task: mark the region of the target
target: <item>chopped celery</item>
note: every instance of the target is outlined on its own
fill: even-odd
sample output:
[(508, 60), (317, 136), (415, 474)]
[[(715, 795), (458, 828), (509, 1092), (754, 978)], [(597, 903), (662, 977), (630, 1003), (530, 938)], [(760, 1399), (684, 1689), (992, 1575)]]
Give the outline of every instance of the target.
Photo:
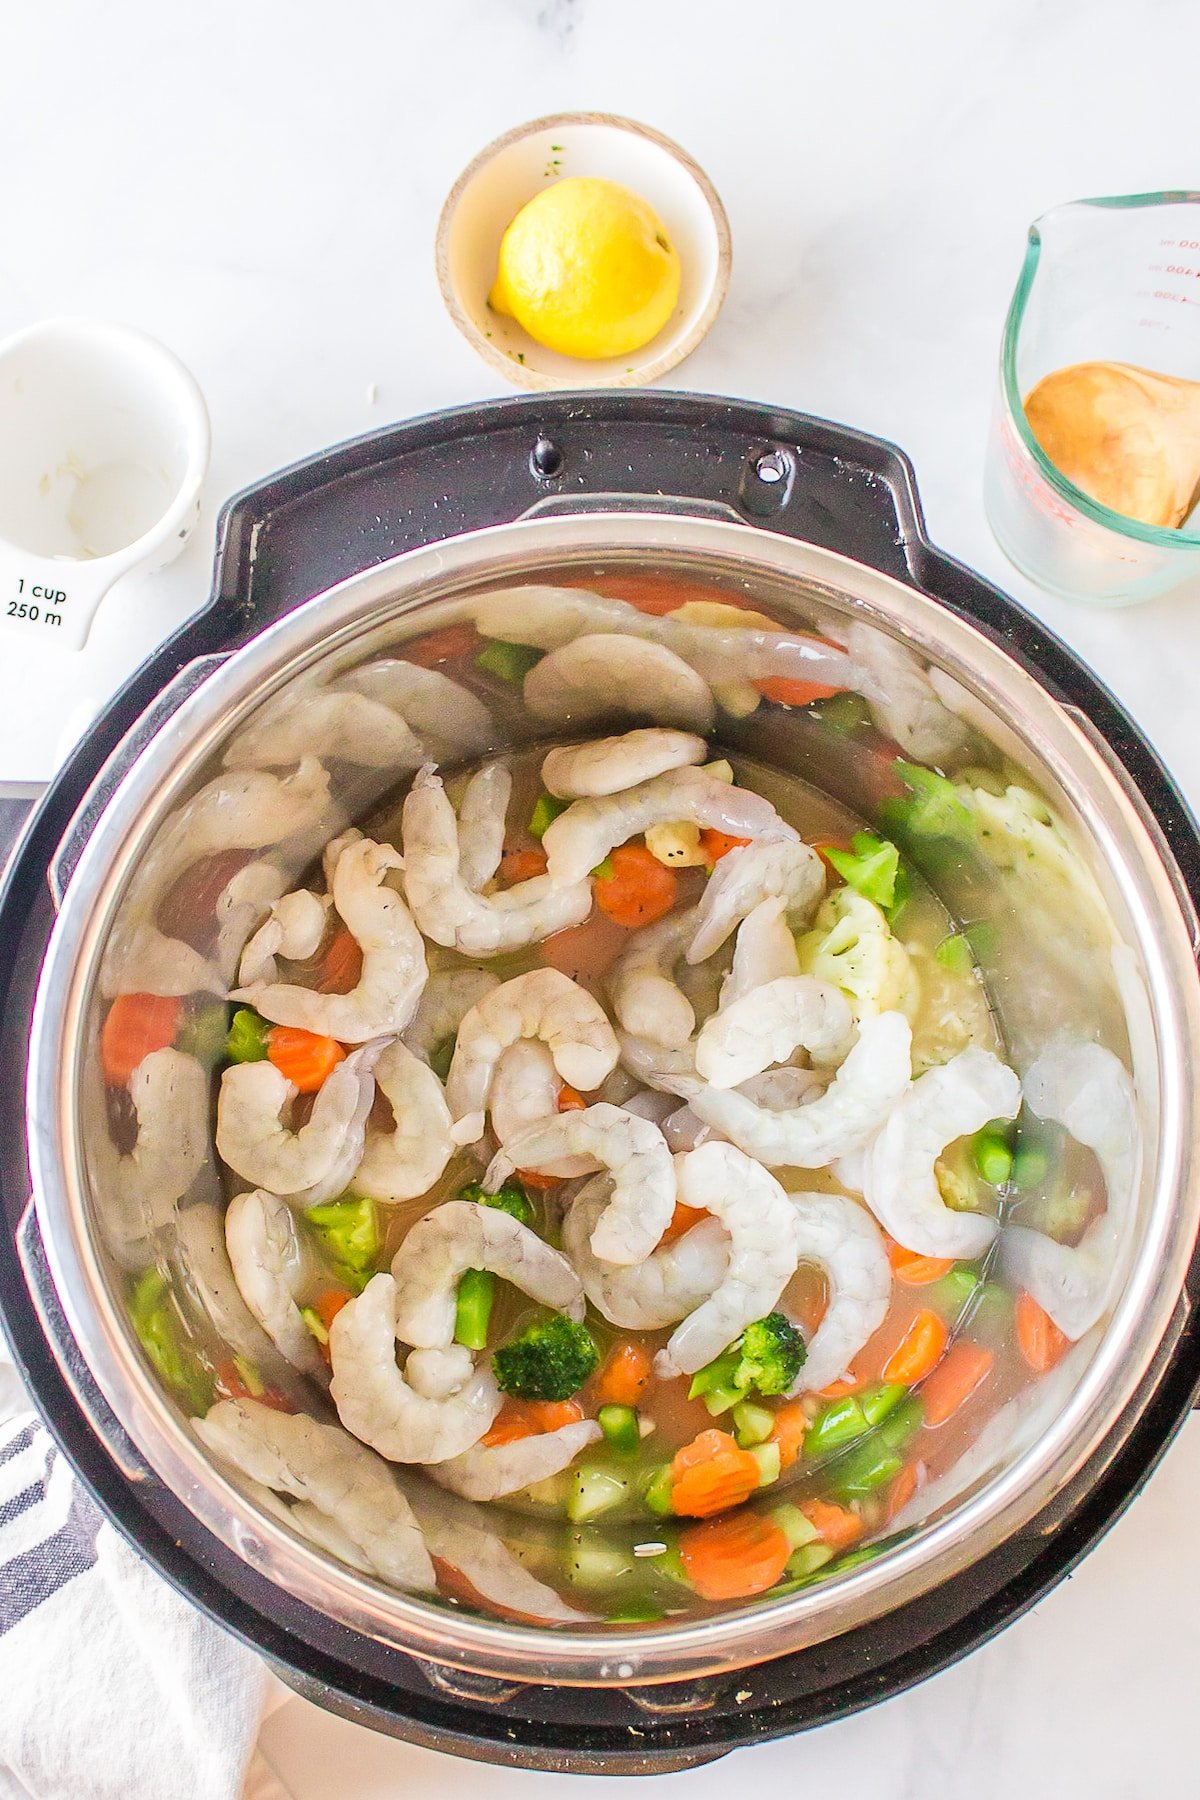
[(760, 1442), (749, 1447), (748, 1453), (759, 1466), (759, 1486), (769, 1485), (778, 1479), (781, 1471), (781, 1456), (779, 1444), (772, 1442)]
[(494, 1193), (487, 1193), (479, 1182), (468, 1183), (459, 1191), (458, 1198), (507, 1212), (525, 1226), (530, 1224), (534, 1216), (534, 1208), (523, 1187), (517, 1181), (508, 1181)]
[(614, 877), (616, 872), (615, 866), (610, 855), (606, 857), (590, 871), (591, 876), (597, 880), (611, 881)]
[(827, 1573), (831, 1576), (837, 1575), (873, 1560), (883, 1553), (888, 1546), (884, 1544), (872, 1544), (859, 1547), (845, 1552), (837, 1558), (835, 1563), (828, 1568)]
[(672, 1509), (672, 1495), (673, 1481), (671, 1465), (667, 1462), (657, 1469), (643, 1490), (642, 1498), (645, 1505), (650, 1511), (661, 1516), (671, 1515)]
[(429, 1066), (444, 1083), (448, 1075), (456, 1043), (456, 1034), (451, 1033), (435, 1045), (429, 1055)]
[(886, 912), (897, 900), (897, 887), (903, 885), (897, 846), (868, 832), (857, 832), (853, 836), (849, 852), (829, 846), (824, 853), (826, 858), (849, 885)]
[(582, 1465), (573, 1470), (566, 1503), (567, 1517), (575, 1523), (580, 1523), (620, 1505), (627, 1496), (630, 1488), (629, 1479), (595, 1465)]
[(783, 1531), (794, 1551), (812, 1543), (820, 1534), (798, 1505), (790, 1502), (783, 1502), (771, 1509), (768, 1515), (771, 1521)]
[(810, 707), (811, 713), (831, 732), (840, 736), (851, 736), (872, 723), (869, 705), (863, 697), (855, 693), (847, 691), (819, 701)]
[(252, 1062), (267, 1059), (271, 1026), (257, 1012), (249, 1008), (239, 1008), (234, 1012), (225, 1044), (225, 1052), (231, 1061), (238, 1063)]
[(882, 1431), (852, 1447), (829, 1471), (829, 1484), (833, 1492), (844, 1501), (867, 1496), (889, 1483), (903, 1468), (903, 1459), (886, 1440)]
[(1009, 1291), (995, 1282), (988, 1281), (978, 1285), (975, 1302), (970, 1315), (970, 1327), (973, 1333), (986, 1335), (994, 1338), (1004, 1336), (1010, 1330), (1013, 1321), (1014, 1301)]
[(486, 1348), (489, 1322), (495, 1295), (495, 1275), (489, 1270), (469, 1268), (460, 1276), (456, 1297), (454, 1337), (456, 1342), (471, 1350), (477, 1351)]
[(533, 647), (494, 639), (489, 641), (475, 659), (477, 667), (506, 681), (517, 683), (541, 660), (545, 652)]
[(692, 1585), (677, 1543), (671, 1542), (665, 1551), (648, 1561), (646, 1565), (656, 1577), (661, 1577), (674, 1583), (690, 1588)]
[(764, 1442), (769, 1438), (774, 1427), (774, 1414), (767, 1408), (758, 1406), (748, 1401), (742, 1401), (733, 1408), (733, 1421), (738, 1444), (745, 1448)]
[(306, 1327), (317, 1342), (323, 1347), (328, 1345), (330, 1340), (329, 1330), (314, 1307), (308, 1306), (300, 1308), (301, 1317)]
[(585, 1586), (599, 1586), (620, 1581), (627, 1577), (635, 1567), (634, 1559), (630, 1553), (617, 1547), (596, 1532), (584, 1532), (570, 1534), (566, 1559), (567, 1578), (574, 1584)]
[(908, 1387), (897, 1383), (876, 1383), (863, 1390), (858, 1398), (867, 1423), (872, 1426), (877, 1425), (893, 1412), (907, 1397)]
[(529, 821), (528, 828), (531, 835), (540, 842), (548, 826), (567, 808), (568, 802), (543, 792), (537, 800)]
[(996, 927), (989, 922), (980, 920), (968, 925), (964, 933), (977, 960), (985, 961), (994, 955), (999, 941)]
[(936, 947), (934, 954), (937, 963), (952, 973), (965, 976), (972, 972), (974, 965), (969, 943), (966, 937), (960, 934), (953, 934), (943, 939)]
[(817, 1414), (804, 1438), (804, 1452), (807, 1457), (822, 1456), (851, 1442), (870, 1429), (857, 1396), (849, 1395), (830, 1402)]
[(718, 1417), (734, 1408), (744, 1398), (744, 1389), (730, 1385), (711, 1388), (702, 1395), (703, 1402), (711, 1417)]
[(235, 1351), (232, 1355), (232, 1362), (237, 1373), (251, 1398), (260, 1398), (266, 1391), (266, 1387), (255, 1365), (246, 1357)]
[(738, 1367), (739, 1357), (736, 1351), (728, 1350), (695, 1373), (689, 1387), (688, 1400), (704, 1397), (706, 1393), (719, 1389), (732, 1387), (734, 1373)]
[(198, 1412), (206, 1411), (212, 1395), (211, 1379), (195, 1354), (183, 1340), (180, 1323), (174, 1311), (165, 1275), (153, 1265), (144, 1272), (132, 1289), (128, 1300), (130, 1320), (150, 1362), (164, 1382)]
[(924, 766), (897, 759), (892, 766), (910, 792), (911, 798), (905, 805), (905, 823), (909, 831), (919, 836), (939, 836), (960, 837), (974, 834), (974, 823), (971, 813), (959, 796), (952, 782)]
[(876, 1435), (885, 1445), (894, 1450), (903, 1448), (919, 1429), (923, 1421), (923, 1410), (920, 1400), (915, 1396), (911, 1396), (886, 1417), (876, 1431)]
[(611, 1403), (600, 1406), (596, 1418), (606, 1441), (614, 1452), (623, 1457), (635, 1456), (641, 1442), (638, 1415), (634, 1408), (624, 1404)]
[(833, 1559), (833, 1552), (828, 1545), (821, 1542), (810, 1542), (794, 1551), (786, 1566), (787, 1574), (794, 1579), (811, 1576)]
[(978, 1278), (968, 1267), (955, 1267), (937, 1281), (926, 1288), (925, 1296), (932, 1309), (952, 1321), (957, 1319), (971, 1299), (979, 1284)]
[(381, 1246), (376, 1207), (372, 1199), (361, 1197), (346, 1197), (308, 1208), (305, 1217), (318, 1234), (325, 1248), (342, 1270), (360, 1275), (374, 1268)]
[(662, 1608), (648, 1597), (633, 1597), (619, 1609), (607, 1614), (605, 1622), (611, 1624), (653, 1623), (661, 1620), (664, 1616)]
[(185, 1022), (180, 1032), (178, 1043), (179, 1049), (209, 1067), (228, 1054), (228, 1040), (230, 1028), (229, 1008), (224, 1004), (205, 1001)]

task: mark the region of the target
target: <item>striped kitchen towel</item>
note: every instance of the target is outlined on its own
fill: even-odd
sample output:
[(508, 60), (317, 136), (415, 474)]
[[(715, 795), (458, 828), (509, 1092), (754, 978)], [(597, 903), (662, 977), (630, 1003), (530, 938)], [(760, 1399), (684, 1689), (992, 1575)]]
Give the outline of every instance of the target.
[(262, 1707), (266, 1674), (259, 1659), (200, 1615), (129, 1549), (83, 1492), (37, 1417), (24, 1410), (0, 1422), (0, 1800), (233, 1800), (244, 1793)]

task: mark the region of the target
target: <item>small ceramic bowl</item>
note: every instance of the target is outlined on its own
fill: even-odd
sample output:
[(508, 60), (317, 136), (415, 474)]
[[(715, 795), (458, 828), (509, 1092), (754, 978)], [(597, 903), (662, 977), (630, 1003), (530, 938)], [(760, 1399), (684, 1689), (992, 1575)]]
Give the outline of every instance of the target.
[[(643, 386), (677, 365), (700, 344), (720, 310), (728, 284), (731, 256), (728, 222), (721, 201), (703, 171), (672, 141), (639, 123), (607, 114), (577, 113), (550, 116), (516, 128), (486, 147), (459, 177), (443, 208), (436, 239), (437, 274), (447, 308), (460, 330), (485, 361), (516, 384), (532, 388)], [(616, 359), (584, 359), (564, 356), (534, 342), (514, 320), (494, 312), (488, 305), (488, 293), (495, 278), (502, 235), (517, 212), (543, 188), (563, 176), (603, 177), (626, 185), (655, 208), (680, 256), (682, 280), (677, 308), (665, 327), (642, 349)]]

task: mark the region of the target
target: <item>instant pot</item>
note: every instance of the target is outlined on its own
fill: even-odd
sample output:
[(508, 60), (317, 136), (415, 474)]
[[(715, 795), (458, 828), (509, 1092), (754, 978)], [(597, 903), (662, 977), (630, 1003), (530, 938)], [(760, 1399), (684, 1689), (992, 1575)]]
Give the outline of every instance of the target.
[[(660, 1773), (836, 1718), (903, 1690), (980, 1644), (1064, 1577), (1135, 1496), (1190, 1408), (1200, 1375), (1193, 1297), (1200, 1289), (1193, 1071), (1200, 1046), (1200, 988), (1196, 968), (1200, 841), (1185, 805), (1144, 738), (1088, 670), (1011, 600), (927, 543), (910, 466), (894, 446), (799, 415), (721, 399), (665, 394), (577, 394), (493, 402), (392, 428), (307, 461), (239, 495), (222, 513), (211, 601), (135, 674), (78, 746), (23, 832), (0, 893), (3, 1250), (0, 1316), (25, 1379), (69, 1460), (98, 1504), (169, 1582), (266, 1657), (283, 1679), (325, 1708), (423, 1745), (518, 1766), (579, 1772)], [(98, 1226), (86, 1146), (86, 1075), (95, 1040), (98, 973), (111, 920), (161, 820), (213, 771), (235, 727), (292, 683), (326, 679), (460, 612), (474, 594), (527, 582), (585, 586), (596, 574), (646, 571), (747, 596), (784, 622), (864, 620), (939, 674), (939, 691), (1016, 762), (1056, 808), (1112, 932), (1099, 946), (1080, 928), (1072, 981), (1075, 1030), (1112, 1041), (1136, 1076), (1143, 1164), (1119, 1296), (1108, 1320), (1032, 1393), (1005, 1440), (881, 1557), (802, 1593), (682, 1624), (552, 1632), (396, 1595), (304, 1543), (212, 1463), (136, 1349)], [(859, 801), (852, 755), (819, 769), (801, 711), (776, 708), (719, 727), (721, 739)], [(1061, 1022), (1061, 989), (1033, 948), (994, 973), (993, 998), (1011, 1043)], [(957, 910), (952, 870), (942, 896)]]

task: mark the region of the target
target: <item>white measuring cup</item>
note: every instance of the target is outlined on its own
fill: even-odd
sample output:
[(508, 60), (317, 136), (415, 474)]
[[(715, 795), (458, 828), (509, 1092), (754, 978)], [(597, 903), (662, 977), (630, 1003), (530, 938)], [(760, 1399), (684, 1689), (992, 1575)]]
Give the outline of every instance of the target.
[(200, 488), (208, 465), (211, 432), (203, 396), (190, 373), (167, 348), (139, 330), (103, 321), (63, 318), (33, 325), (0, 343), (0, 632), (23, 634), (26, 641), (76, 651), (86, 640), (98, 605), (115, 580), (133, 569), (160, 567), (177, 555), (198, 517)]
[(1038, 584), (1066, 597), (1115, 607), (1146, 599), (1200, 574), (1200, 508), (1176, 529), (1140, 523), (1115, 512), (1085, 494), (1050, 462), (1030, 431), (1023, 400), (1044, 375), (1082, 361), (1127, 363), (1170, 376), (1200, 381), (1200, 193), (1181, 191), (1093, 199), (1057, 207), (1030, 226), (1024, 266), (1010, 307), (1002, 346), (999, 389), (988, 448), (984, 497), (989, 522), (1001, 547), (1019, 569)]

